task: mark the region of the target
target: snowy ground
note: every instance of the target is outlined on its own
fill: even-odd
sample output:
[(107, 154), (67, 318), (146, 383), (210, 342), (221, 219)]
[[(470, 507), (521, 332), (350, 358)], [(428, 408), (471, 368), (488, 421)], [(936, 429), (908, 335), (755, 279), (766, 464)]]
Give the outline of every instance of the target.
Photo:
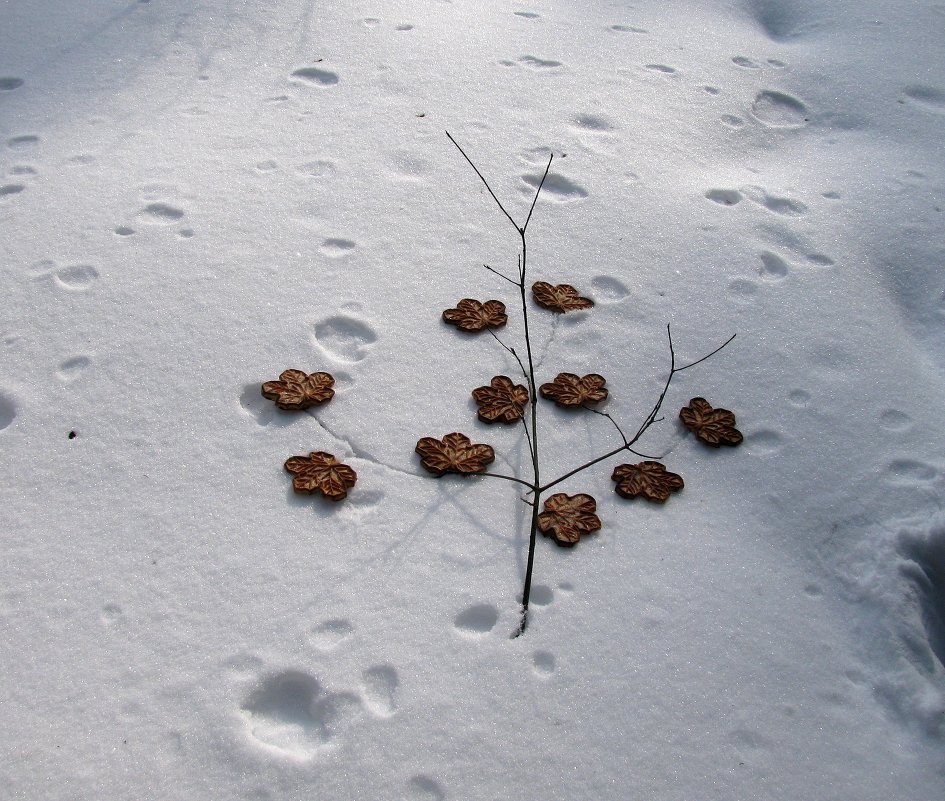
[[(457, 0), (316, 3), (312, 0), (0, 0), (0, 441), (2, 798), (23, 799), (837, 799), (940, 799), (945, 785), (945, 432), (941, 426), (945, 351), (945, 3), (892, 0), (717, 0), (616, 2)], [(551, 148), (557, 158), (528, 232), (531, 278), (579, 285), (598, 307), (560, 321), (535, 313), (542, 382), (563, 370), (606, 375), (614, 417), (635, 429), (653, 402), (669, 368), (664, 325), (672, 323), (679, 359), (692, 361), (737, 332), (728, 349), (673, 381), (665, 419), (642, 443), (687, 481), (664, 508), (617, 498), (609, 475), (618, 458), (561, 487), (595, 495), (604, 530), (567, 551), (539, 542), (531, 627), (512, 641), (526, 550), (525, 508), (511, 483), (423, 476), (413, 449), (418, 438), (458, 430), (495, 446), (502, 470), (527, 472), (520, 432), (477, 423), (469, 390), (516, 366), (492, 341), (460, 336), (439, 319), (461, 297), (516, 299), (482, 264), (514, 270), (517, 237), (443, 132), (450, 129), (516, 216), (525, 213)], [(554, 475), (616, 444), (608, 422), (541, 407), (544, 469)], [(283, 460), (313, 450), (332, 451), (358, 471), (357, 485), (340, 505), (293, 494)], [(308, 415), (279, 412), (258, 390), (287, 367), (334, 373), (337, 397)], [(718, 452), (699, 447), (674, 418), (694, 394), (736, 411), (746, 444)]]

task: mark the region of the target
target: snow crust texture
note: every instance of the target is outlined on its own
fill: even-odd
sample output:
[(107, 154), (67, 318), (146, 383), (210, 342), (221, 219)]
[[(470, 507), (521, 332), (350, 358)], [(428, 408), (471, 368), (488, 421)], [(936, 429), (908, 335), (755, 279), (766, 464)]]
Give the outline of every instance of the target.
[[(945, 798), (945, 429), (941, 425), (945, 356), (945, 3), (878, 0), (701, 0), (592, 3), (490, 0), (273, 0), (22, 0), (0, 4), (0, 532), (0, 799), (495, 800), (911, 800)], [(522, 371), (494, 341), (446, 327), (440, 315), (463, 298), (502, 300), (510, 316), (501, 336), (522, 345), (516, 290), (481, 265), (514, 274), (519, 238), (443, 131), (461, 143), (515, 219), (525, 218), (552, 151), (555, 158), (528, 227), (529, 280), (571, 284), (595, 306), (583, 312), (530, 312), (539, 384), (562, 372), (606, 376), (606, 412), (634, 431), (652, 406), (668, 373), (667, 322), (681, 363), (695, 360), (737, 333), (725, 351), (675, 378), (660, 422), (639, 445), (686, 481), (663, 507), (617, 497), (610, 476), (619, 458), (562, 482), (554, 491), (595, 496), (602, 529), (570, 550), (539, 541), (527, 634), (513, 640), (527, 551), (527, 510), (514, 483), (425, 474), (413, 449), (418, 440), (459, 431), (494, 448), (496, 471), (529, 475), (521, 428), (480, 423), (470, 390)], [(613, 425), (541, 402), (542, 473), (558, 475), (619, 445)], [(338, 504), (293, 493), (286, 458), (327, 451), (357, 471), (357, 483)], [(735, 413), (745, 441), (736, 449), (702, 449), (677, 421), (678, 410), (699, 395)], [(281, 411), (259, 389), (287, 368), (333, 374), (333, 401), (301, 412)]]

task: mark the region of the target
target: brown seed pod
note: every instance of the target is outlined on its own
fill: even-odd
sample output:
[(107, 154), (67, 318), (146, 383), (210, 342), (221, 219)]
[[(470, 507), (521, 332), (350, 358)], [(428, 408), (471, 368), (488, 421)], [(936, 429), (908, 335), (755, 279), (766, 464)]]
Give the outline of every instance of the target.
[(691, 398), (689, 405), (680, 410), (679, 416), (683, 423), (696, 434), (697, 438), (704, 443), (713, 447), (718, 447), (722, 445), (736, 446), (744, 440), (740, 431), (735, 427), (736, 421), (734, 413), (725, 409), (715, 409), (702, 397)]
[(347, 489), (355, 485), (357, 478), (355, 471), (347, 465), (341, 463), (331, 454), (323, 452), (311, 452), (308, 457), (296, 456), (287, 460), (284, 465), (286, 470), (294, 474), (293, 487), (297, 493), (320, 493), (330, 500), (339, 501), (347, 497)]
[(504, 304), (497, 300), (490, 300), (482, 303), (474, 299), (465, 298), (458, 302), (457, 307), (445, 310), (442, 314), (443, 319), (448, 323), (454, 325), (461, 330), (471, 332), (478, 332), (488, 328), (496, 328), (504, 326), (507, 322), (506, 308)]
[(611, 477), (616, 483), (615, 490), (621, 497), (628, 498), (642, 497), (655, 503), (665, 503), (671, 493), (681, 490), (684, 486), (683, 478), (677, 474), (667, 471), (664, 465), (655, 461), (645, 461), (634, 465), (626, 464), (616, 466)]
[(583, 493), (572, 496), (562, 493), (557, 493), (545, 500), (543, 512), (538, 515), (538, 529), (546, 536), (551, 536), (557, 545), (564, 547), (573, 547), (580, 539), (582, 535), (589, 534), (601, 529), (601, 522), (596, 513), (596, 500), (591, 496)]
[(534, 283), (532, 287), (533, 298), (538, 305), (556, 312), (563, 313), (570, 311), (586, 309), (593, 307), (594, 303), (591, 299), (581, 296), (576, 288), (568, 284), (553, 285), (546, 282), (539, 281)]
[(446, 435), (440, 440), (430, 437), (421, 438), (418, 442), (415, 450), (421, 457), (421, 466), (438, 477), (448, 473), (471, 474), (484, 471), (487, 465), (494, 461), (495, 455), (493, 448), (485, 444), (472, 444), (471, 440), (462, 433), (455, 432)]
[(303, 410), (311, 406), (327, 402), (334, 396), (334, 379), (328, 372), (317, 372), (309, 375), (300, 370), (289, 369), (280, 374), (279, 381), (270, 381), (262, 384), (262, 395), (276, 403), (279, 408), (286, 410)]
[(607, 398), (608, 392), (604, 387), (606, 380), (598, 374), (589, 374), (582, 377), (572, 373), (559, 373), (553, 382), (547, 383), (540, 386), (539, 391), (542, 396), (553, 401), (559, 406), (567, 408), (577, 408), (586, 403), (597, 403)]
[(472, 391), (472, 396), (479, 407), (478, 416), (480, 420), (487, 423), (500, 422), (509, 424), (514, 423), (523, 418), (525, 406), (529, 399), (528, 389), (522, 385), (515, 385), (509, 377), (503, 375), (492, 378), (489, 386), (478, 387)]

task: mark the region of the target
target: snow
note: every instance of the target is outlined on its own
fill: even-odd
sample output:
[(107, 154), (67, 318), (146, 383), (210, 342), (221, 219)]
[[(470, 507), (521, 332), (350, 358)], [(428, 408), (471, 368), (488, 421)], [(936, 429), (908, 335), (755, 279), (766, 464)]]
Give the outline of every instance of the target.
[[(945, 436), (942, 427), (945, 4), (862, 0), (694, 0), (674, 3), (465, 0), (248, 3), (244, 0), (7, 0), (0, 4), (0, 252), (5, 301), (0, 309), (2, 740), (2, 798), (335, 799), (909, 799), (942, 797), (945, 726)], [(460, 431), (496, 447), (496, 470), (528, 475), (521, 430), (478, 423), (470, 390), (518, 367), (492, 340), (461, 335), (439, 319), (461, 297), (504, 299), (512, 317), (502, 336), (521, 342), (515, 289), (481, 267), (514, 272), (519, 238), (444, 133), (451, 131), (516, 218), (524, 219), (550, 152), (556, 157), (528, 229), (529, 279), (572, 283), (598, 302), (587, 314), (531, 313), (541, 382), (562, 371), (606, 375), (611, 415), (633, 430), (651, 408), (669, 371), (668, 322), (680, 361), (693, 361), (737, 333), (725, 351), (675, 378), (660, 422), (639, 446), (685, 477), (686, 488), (662, 507), (619, 499), (609, 478), (617, 457), (560, 485), (596, 496), (603, 529), (568, 551), (539, 540), (529, 629), (513, 640), (527, 549), (527, 509), (511, 482), (426, 476), (413, 449), (418, 438)], [(618, 444), (609, 422), (540, 405), (542, 474), (556, 476)], [(329, 450), (358, 471), (358, 484), (340, 504), (293, 494), (284, 459)], [(696, 394), (734, 411), (747, 441), (737, 449), (707, 450), (679, 427), (675, 413)], [(258, 390), (288, 367), (334, 374), (336, 398), (309, 413), (280, 412)]]

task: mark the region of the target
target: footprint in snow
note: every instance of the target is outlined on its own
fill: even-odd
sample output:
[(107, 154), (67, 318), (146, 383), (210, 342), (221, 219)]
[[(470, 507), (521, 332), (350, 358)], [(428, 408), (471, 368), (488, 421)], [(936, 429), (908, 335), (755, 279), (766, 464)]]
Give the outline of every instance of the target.
[(543, 172), (523, 175), (521, 179), (526, 185), (522, 191), (527, 195), (532, 195), (541, 184), (543, 196), (547, 195), (549, 199), (559, 202), (569, 202), (583, 199), (588, 196), (588, 192), (583, 187), (560, 174), (552, 172), (548, 173), (543, 185), (541, 183)]
[(789, 94), (774, 90), (764, 90), (758, 94), (752, 102), (750, 110), (753, 117), (764, 125), (771, 128), (794, 129), (804, 127), (809, 121), (809, 112), (803, 101)]
[(376, 665), (365, 670), (362, 674), (360, 687), (363, 700), (369, 712), (378, 717), (385, 718), (393, 716), (397, 710), (399, 679), (396, 669), (390, 665)]
[(294, 82), (310, 86), (320, 87), (322, 88), (332, 86), (339, 82), (339, 76), (335, 73), (329, 70), (313, 67), (303, 67), (292, 72), (290, 77)]
[(316, 649), (325, 652), (333, 651), (350, 639), (354, 635), (355, 629), (352, 623), (344, 618), (333, 618), (322, 621), (311, 628), (308, 634), (309, 640)]
[(762, 278), (769, 281), (780, 281), (787, 277), (789, 270), (789, 265), (785, 260), (776, 254), (769, 251), (763, 251), (760, 255), (761, 266), (759, 268), (759, 273)]
[(498, 609), (494, 605), (482, 603), (470, 606), (459, 613), (454, 620), (454, 626), (458, 633), (470, 637), (477, 637), (489, 633), (495, 626), (498, 621), (499, 615)]
[(366, 358), (372, 345), (377, 341), (378, 335), (373, 326), (366, 321), (347, 315), (336, 315), (320, 320), (312, 325), (313, 338), (315, 345), (330, 357), (338, 361), (351, 363), (358, 362)]
[(362, 714), (361, 700), (353, 693), (328, 691), (314, 675), (306, 671), (289, 669), (263, 676), (240, 706), (247, 734), (259, 745), (284, 755), (306, 760), (337, 745), (345, 732)]
[(7, 140), (7, 146), (12, 149), (21, 150), (32, 148), (37, 146), (40, 141), (40, 137), (30, 134), (15, 136)]
[(941, 89), (924, 85), (911, 85), (903, 88), (903, 94), (911, 101), (921, 108), (930, 111), (941, 113), (945, 113), (945, 92)]
[(731, 59), (732, 63), (741, 68), (756, 70), (761, 68), (761, 65), (749, 58), (744, 56), (736, 56)]
[(182, 219), (185, 214), (184, 210), (169, 203), (159, 201), (146, 204), (139, 212), (139, 215), (143, 221), (153, 224), (166, 225), (172, 224)]
[(445, 801), (447, 795), (442, 788), (435, 780), (428, 776), (423, 774), (417, 774), (411, 778), (408, 784), (408, 789), (411, 801)]
[(2, 76), (4, 77), (0, 77), (0, 92), (6, 92), (16, 90), (25, 84), (23, 79), (16, 77)]
[(524, 55), (518, 58), (519, 63), (529, 68), (541, 71), (548, 70), (552, 70), (563, 66), (562, 62), (548, 59), (543, 59), (529, 55)]
[(79, 379), (91, 364), (91, 360), (87, 357), (82, 355), (69, 358), (62, 362), (59, 366), (56, 372), (57, 379), (66, 384), (72, 383)]
[(714, 188), (705, 193), (705, 197), (715, 203), (725, 206), (733, 206), (738, 204), (743, 199), (743, 195), (738, 190), (721, 188)]
[(753, 202), (778, 215), (795, 217), (807, 214), (808, 208), (804, 203), (786, 197), (769, 194), (764, 188), (756, 186), (747, 186), (742, 188), (742, 194)]
[(0, 430), (6, 429), (12, 424), (16, 417), (17, 413), (17, 409), (16, 405), (12, 399), (4, 393), (0, 392)]
[(356, 243), (351, 240), (340, 238), (328, 238), (323, 241), (319, 248), (320, 252), (324, 255), (330, 258), (338, 258), (349, 254), (356, 248)]
[(611, 276), (597, 276), (591, 280), (591, 285), (593, 292), (593, 297), (596, 302), (603, 304), (608, 304), (619, 303), (628, 297), (630, 293), (629, 288), (622, 282), (618, 279)]

